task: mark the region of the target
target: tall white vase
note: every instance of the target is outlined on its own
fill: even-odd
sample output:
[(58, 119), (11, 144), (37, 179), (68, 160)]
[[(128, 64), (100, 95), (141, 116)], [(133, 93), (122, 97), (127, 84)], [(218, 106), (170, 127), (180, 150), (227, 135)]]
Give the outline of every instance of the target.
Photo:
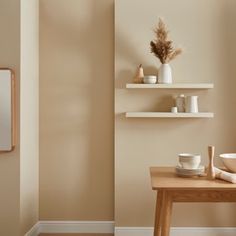
[(165, 84), (172, 84), (172, 75), (171, 68), (169, 64), (162, 64), (159, 69), (158, 74), (158, 83)]

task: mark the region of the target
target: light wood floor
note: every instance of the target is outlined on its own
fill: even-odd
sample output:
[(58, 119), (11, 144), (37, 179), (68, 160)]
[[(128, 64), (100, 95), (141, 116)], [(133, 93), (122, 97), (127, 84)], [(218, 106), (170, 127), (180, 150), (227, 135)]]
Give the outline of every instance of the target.
[(58, 233), (49, 233), (47, 234), (41, 234), (38, 236), (114, 236), (114, 234), (79, 234), (77, 233), (73, 234), (75, 233), (68, 234), (60, 233), (62, 234)]

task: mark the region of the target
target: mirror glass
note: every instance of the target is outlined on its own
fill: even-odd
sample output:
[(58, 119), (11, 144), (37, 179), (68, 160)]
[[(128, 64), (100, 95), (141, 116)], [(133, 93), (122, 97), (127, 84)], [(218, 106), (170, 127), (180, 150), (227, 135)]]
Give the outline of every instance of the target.
[(14, 146), (14, 109), (15, 111), (14, 95), (15, 91), (14, 90), (14, 77), (13, 72), (9, 69), (0, 69), (0, 151), (9, 151), (13, 150)]

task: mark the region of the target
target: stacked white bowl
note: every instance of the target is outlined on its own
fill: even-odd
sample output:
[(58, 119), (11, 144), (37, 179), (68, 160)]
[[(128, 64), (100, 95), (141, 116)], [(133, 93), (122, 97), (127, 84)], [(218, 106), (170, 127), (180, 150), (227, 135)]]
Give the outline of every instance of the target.
[(177, 175), (184, 177), (189, 177), (203, 174), (205, 169), (204, 166), (202, 166), (200, 165), (201, 161), (201, 157), (199, 154), (181, 153), (183, 154), (179, 154), (179, 165), (175, 168)]

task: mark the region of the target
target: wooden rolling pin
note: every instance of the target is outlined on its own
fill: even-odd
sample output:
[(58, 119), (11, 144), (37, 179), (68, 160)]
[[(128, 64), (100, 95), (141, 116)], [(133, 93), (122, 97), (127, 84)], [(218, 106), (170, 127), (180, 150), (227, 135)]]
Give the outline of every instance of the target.
[(208, 146), (208, 150), (209, 162), (207, 174), (207, 178), (210, 180), (216, 179), (215, 178), (215, 174), (216, 176), (214, 166), (214, 157), (215, 147), (213, 146)]

